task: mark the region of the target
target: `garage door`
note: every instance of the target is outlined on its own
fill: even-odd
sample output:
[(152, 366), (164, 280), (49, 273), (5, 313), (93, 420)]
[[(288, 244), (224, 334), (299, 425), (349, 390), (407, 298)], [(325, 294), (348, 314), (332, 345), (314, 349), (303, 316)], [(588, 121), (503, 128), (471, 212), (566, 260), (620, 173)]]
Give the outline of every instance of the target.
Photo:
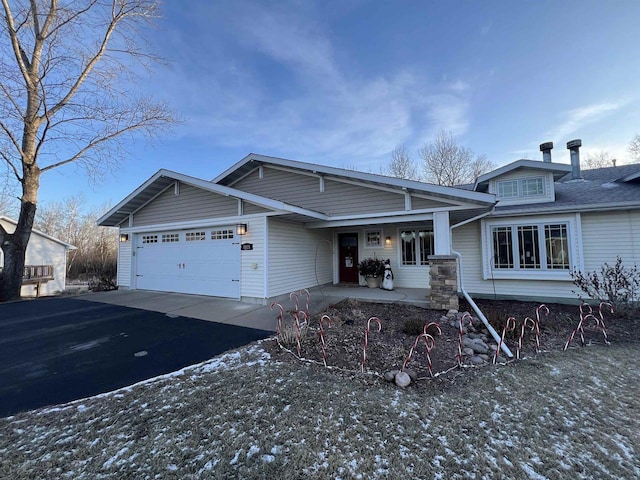
[(169, 231), (138, 234), (136, 248), (136, 289), (163, 291), (236, 298), (240, 298), (240, 245), (235, 237), (233, 225), (228, 227), (201, 229), (182, 231)]

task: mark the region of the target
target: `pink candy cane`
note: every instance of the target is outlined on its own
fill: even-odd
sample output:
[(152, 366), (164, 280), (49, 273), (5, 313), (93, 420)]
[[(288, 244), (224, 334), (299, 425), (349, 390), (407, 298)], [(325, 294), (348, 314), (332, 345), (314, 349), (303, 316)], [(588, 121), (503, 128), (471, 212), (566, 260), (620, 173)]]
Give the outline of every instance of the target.
[(425, 334), (427, 334), (430, 327), (435, 327), (438, 333), (438, 335), (442, 335), (442, 332), (440, 327), (438, 323), (434, 322), (431, 322), (424, 325), (423, 332)]
[(270, 305), (270, 309), (273, 311), (274, 306), (280, 307), (279, 308), (280, 312), (277, 318), (277, 340), (280, 345), (281, 339), (282, 321), (283, 319), (284, 311), (283, 307), (279, 304), (275, 302), (274, 302)]
[(520, 360), (520, 352), (521, 350), (523, 337), (527, 326), (530, 326), (531, 331), (536, 331), (536, 323), (531, 317), (526, 317), (523, 322), (521, 329), (521, 333), (519, 338), (518, 345), (516, 353), (516, 358)]
[(615, 311), (613, 305), (607, 302), (601, 302), (599, 306), (599, 310), (600, 324), (605, 340), (606, 345), (607, 344), (611, 344), (610, 343), (607, 336), (606, 329), (606, 325), (604, 321), (603, 314), (603, 307), (608, 307), (610, 314), (614, 314)]
[(548, 317), (550, 312), (548, 308), (545, 304), (542, 304), (537, 307), (536, 312), (535, 331), (536, 351), (536, 355), (540, 350), (540, 313), (543, 309), (545, 312), (545, 316)]
[(326, 359), (326, 353), (325, 349), (326, 345), (325, 343), (324, 334), (323, 321), (326, 319), (328, 323), (328, 327), (332, 327), (332, 322), (331, 318), (327, 315), (323, 315), (320, 319), (319, 322), (319, 326), (320, 326), (319, 330), (321, 342), (321, 346), (323, 361), (325, 367), (327, 366)]
[(435, 341), (434, 337), (427, 333), (423, 333), (417, 336), (411, 349), (403, 364), (402, 369), (403, 370), (405, 369), (413, 354), (420, 340), (424, 340), (425, 345), (429, 371), (431, 376), (433, 377), (432, 364), (430, 356), (430, 351), (435, 347)]
[[(471, 327), (473, 324), (473, 320), (471, 315), (467, 312), (465, 312), (459, 321), (459, 326), (458, 349), (458, 353), (457, 358), (458, 366), (462, 366), (462, 340), (464, 324), (468, 321), (468, 323)], [(426, 332), (426, 325), (425, 330)]]
[(307, 314), (303, 311), (296, 311), (294, 314), (294, 320), (296, 331), (297, 349), (298, 353), (298, 357), (301, 357), (301, 329), (299, 319), (299, 315), (303, 315), (304, 316), (304, 320), (305, 324), (308, 319)]
[(513, 317), (509, 317), (507, 320), (503, 329), (502, 335), (498, 345), (498, 347), (494, 355), (493, 364), (495, 364), (498, 356), (502, 347), (506, 333), (506, 332), (515, 330), (516, 326), (516, 319)]
[(366, 361), (366, 352), (368, 344), (368, 337), (370, 329), (370, 323), (373, 321), (377, 322), (378, 326), (378, 332), (380, 332), (382, 327), (381, 321), (376, 317), (372, 317), (367, 321), (367, 326), (365, 330), (364, 346), (363, 350), (362, 371), (363, 373)]
[(298, 293), (294, 291), (290, 293), (290, 300), (295, 302), (295, 311), (296, 313), (299, 309), (299, 298)]
[(304, 293), (306, 296), (306, 306), (305, 311), (308, 317), (309, 315), (310, 317), (310, 312), (309, 308), (310, 304), (310, 292), (306, 289), (304, 289), (300, 291), (300, 295), (302, 295)]

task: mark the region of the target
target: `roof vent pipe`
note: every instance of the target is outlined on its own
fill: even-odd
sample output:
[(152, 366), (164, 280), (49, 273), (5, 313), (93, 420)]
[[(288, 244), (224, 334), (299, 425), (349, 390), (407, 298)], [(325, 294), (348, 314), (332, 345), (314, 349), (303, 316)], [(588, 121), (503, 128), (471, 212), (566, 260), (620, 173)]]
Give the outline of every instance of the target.
[(553, 142), (548, 142), (540, 144), (540, 151), (543, 152), (543, 162), (550, 163), (551, 163), (551, 151), (553, 148)]
[(572, 168), (571, 177), (572, 180), (576, 180), (581, 179), (579, 149), (582, 145), (581, 139), (576, 139), (571, 141), (567, 142), (567, 147), (570, 151), (571, 163)]

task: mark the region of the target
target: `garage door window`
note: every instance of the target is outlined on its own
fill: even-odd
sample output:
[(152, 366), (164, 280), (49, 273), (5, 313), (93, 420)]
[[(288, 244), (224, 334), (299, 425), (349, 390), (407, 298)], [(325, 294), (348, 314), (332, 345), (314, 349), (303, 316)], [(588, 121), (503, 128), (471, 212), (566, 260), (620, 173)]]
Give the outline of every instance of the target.
[(214, 240), (232, 239), (234, 238), (234, 234), (233, 230), (229, 229), (223, 229), (219, 230), (212, 230), (211, 235), (211, 239)]
[(174, 243), (179, 242), (179, 235), (180, 234), (177, 233), (173, 234), (163, 234), (162, 237), (162, 243)]
[(205, 232), (201, 231), (203, 232), (190, 232), (186, 233), (186, 240), (187, 242), (194, 241), (202, 241), (206, 239), (206, 237)]
[(145, 244), (158, 243), (158, 236), (156, 235), (143, 235), (142, 238), (142, 243)]

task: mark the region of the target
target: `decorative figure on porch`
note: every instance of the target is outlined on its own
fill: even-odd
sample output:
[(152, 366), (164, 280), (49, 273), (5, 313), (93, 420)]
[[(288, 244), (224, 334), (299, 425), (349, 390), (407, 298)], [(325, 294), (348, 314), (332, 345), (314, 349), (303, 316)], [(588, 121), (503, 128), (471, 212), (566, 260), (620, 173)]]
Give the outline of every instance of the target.
[(382, 284), (381, 288), (387, 290), (394, 290), (393, 284), (393, 280), (394, 276), (390, 264), (390, 260), (388, 259), (383, 263), (385, 264)]

